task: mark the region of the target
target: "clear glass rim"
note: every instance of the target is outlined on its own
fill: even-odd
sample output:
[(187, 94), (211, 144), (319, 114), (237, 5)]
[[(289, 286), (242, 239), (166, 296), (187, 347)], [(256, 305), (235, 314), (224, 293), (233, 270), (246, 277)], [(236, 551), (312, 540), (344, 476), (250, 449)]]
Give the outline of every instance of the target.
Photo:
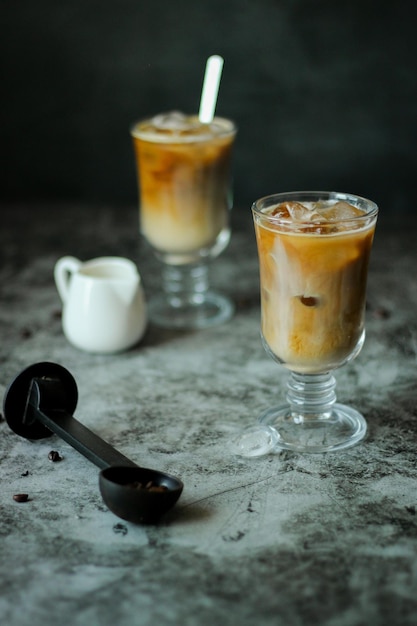
[[(376, 203), (366, 198), (352, 193), (332, 191), (293, 191), (291, 192), (282, 192), (261, 197), (253, 203), (251, 208), (254, 215), (276, 224), (282, 224), (287, 226), (295, 222), (278, 217), (266, 214), (264, 209), (286, 201), (315, 202), (322, 200), (325, 201), (344, 201), (364, 211), (362, 215), (349, 218), (341, 218), (342, 223), (353, 223), (364, 218), (372, 218), (377, 216), (379, 210)], [(338, 223), (334, 221), (322, 221), (320, 225)], [(297, 224), (318, 224), (313, 222), (303, 222), (301, 221)]]

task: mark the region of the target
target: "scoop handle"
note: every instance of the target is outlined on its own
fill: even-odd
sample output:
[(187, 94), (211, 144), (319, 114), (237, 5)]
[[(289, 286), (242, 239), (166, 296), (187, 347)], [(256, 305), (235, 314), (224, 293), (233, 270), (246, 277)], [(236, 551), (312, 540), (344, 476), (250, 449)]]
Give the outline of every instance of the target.
[(33, 378), (30, 386), (24, 419), (25, 423), (29, 424), (37, 420), (69, 444), (89, 460), (101, 469), (113, 466), (121, 466), (138, 467), (138, 466), (85, 426), (64, 410), (54, 407), (54, 397), (58, 396), (60, 391), (60, 380), (51, 378)]

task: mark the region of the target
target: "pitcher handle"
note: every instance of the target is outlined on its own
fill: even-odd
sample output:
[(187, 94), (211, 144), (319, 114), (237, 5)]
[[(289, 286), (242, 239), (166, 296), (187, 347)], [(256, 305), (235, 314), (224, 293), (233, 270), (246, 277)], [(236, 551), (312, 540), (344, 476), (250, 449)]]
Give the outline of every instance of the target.
[(62, 301), (65, 303), (68, 297), (69, 287), (71, 275), (79, 269), (82, 263), (79, 259), (71, 256), (66, 256), (59, 259), (56, 263), (54, 269), (54, 277), (57, 289)]

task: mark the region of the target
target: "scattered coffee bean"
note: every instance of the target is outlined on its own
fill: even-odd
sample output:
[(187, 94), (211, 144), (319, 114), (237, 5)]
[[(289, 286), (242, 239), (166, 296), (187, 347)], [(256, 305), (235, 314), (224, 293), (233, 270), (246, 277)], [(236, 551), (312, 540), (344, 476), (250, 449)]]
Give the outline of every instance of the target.
[(14, 500), (19, 503), (28, 501), (29, 496), (25, 493), (21, 493), (17, 494), (14, 494), (13, 497)]
[(53, 450), (51, 451), (50, 451), (48, 455), (48, 459), (52, 462), (58, 462), (62, 460), (62, 458), (59, 453), (59, 452)]
[(128, 533), (128, 529), (127, 528), (124, 524), (118, 523), (113, 526), (113, 530), (116, 534), (120, 534), (125, 535)]
[(29, 475), (29, 471), (27, 470), (20, 475), (23, 477), (25, 477)]
[(379, 307), (374, 310), (372, 314), (374, 318), (379, 319), (388, 319), (391, 315), (390, 311), (383, 307)]

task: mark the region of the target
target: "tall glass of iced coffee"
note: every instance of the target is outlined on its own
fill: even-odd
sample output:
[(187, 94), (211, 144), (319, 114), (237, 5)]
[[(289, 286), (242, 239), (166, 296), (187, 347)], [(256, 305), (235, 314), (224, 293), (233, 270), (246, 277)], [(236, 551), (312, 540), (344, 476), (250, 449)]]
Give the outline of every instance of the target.
[(336, 403), (335, 382), (332, 372), (356, 357), (360, 351), (365, 339), (365, 306), (368, 265), (377, 217), (378, 208), (372, 201), (350, 194), (331, 192), (300, 192), (278, 194), (260, 199), (252, 207), (260, 267), (261, 311), (261, 334), (265, 349), (270, 356), (290, 371), (287, 392), (287, 404), (269, 409), (260, 417), (260, 422), (274, 433), (276, 446), (303, 452), (321, 452), (347, 448), (362, 439), (366, 432), (366, 422), (362, 415), (353, 408)]
[(229, 215), (231, 207), (231, 157), (236, 128), (233, 122), (216, 116), (210, 124), (201, 123), (197, 116), (185, 115), (179, 112), (170, 112), (137, 122), (131, 130), (134, 144), (139, 187), (140, 221), (141, 232), (162, 264), (162, 290), (149, 303), (149, 317), (155, 323), (166, 328), (202, 328), (228, 320), (233, 312), (233, 305), (227, 297), (214, 292), (209, 288), (208, 263), (224, 250), (230, 239)]

